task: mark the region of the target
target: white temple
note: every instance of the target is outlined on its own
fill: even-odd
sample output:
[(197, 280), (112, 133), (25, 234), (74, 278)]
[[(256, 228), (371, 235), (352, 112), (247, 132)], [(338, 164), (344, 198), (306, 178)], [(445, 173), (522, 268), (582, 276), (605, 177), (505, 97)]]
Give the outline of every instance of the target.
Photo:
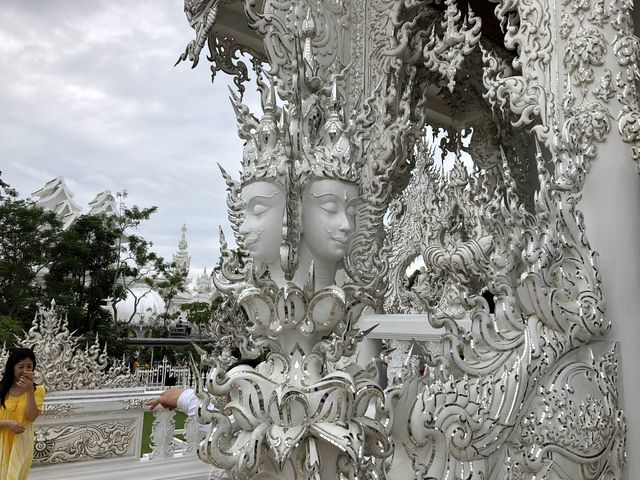
[(173, 256), (173, 261), (178, 269), (188, 276), (191, 258), (188, 252), (188, 246), (186, 238), (186, 234), (187, 230), (186, 224), (183, 224), (182, 229), (182, 235), (180, 240), (178, 244), (178, 250)]
[[(62, 222), (65, 229), (69, 227), (77, 217), (83, 214), (83, 208), (72, 199), (76, 195), (70, 191), (63, 177), (57, 177), (46, 183), (41, 189), (32, 193), (32, 197), (36, 197), (36, 204), (45, 210), (55, 213)], [(94, 199), (88, 203), (88, 207), (84, 213), (88, 215), (107, 214), (117, 214), (117, 206), (113, 195), (108, 189), (96, 195)]]
[(61, 220), (65, 229), (81, 214), (82, 209), (73, 199), (74, 195), (68, 188), (63, 177), (57, 177), (46, 183), (44, 187), (31, 194), (37, 198), (36, 204), (44, 209), (55, 213)]
[[(201, 353), (200, 364), (208, 377), (195, 383), (199, 409), (194, 417), (207, 436), (196, 439), (198, 460), (216, 468), (210, 473), (187, 474), (168, 468), (152, 478), (187, 478), (355, 480), (632, 480), (640, 478), (640, 410), (634, 407), (640, 392), (639, 336), (640, 218), (635, 212), (640, 204), (640, 41), (635, 34), (632, 0), (411, 0), (267, 0), (185, 1), (185, 14), (195, 34), (178, 59), (196, 67), (207, 44), (214, 75), (221, 71), (233, 77), (231, 100), (244, 146), (239, 179), (221, 171), (228, 188), (228, 216), (237, 245), (249, 260), (241, 263), (220, 231), (221, 267), (212, 278), (224, 302), (210, 326), (224, 348)], [(447, 143), (438, 145), (457, 160), (449, 173), (436, 167), (433, 130), (447, 131)], [(133, 438), (134, 425), (107, 418), (95, 433), (115, 452), (108, 430), (119, 429)], [(253, 111), (242, 101), (251, 67), (260, 96), (260, 110)], [(231, 342), (258, 365), (229, 366), (223, 354)], [(43, 195), (67, 217), (74, 210), (46, 188)], [(407, 282), (406, 270), (419, 257), (424, 265), (414, 286)], [(157, 436), (172, 438), (172, 416), (165, 416)], [(189, 268), (185, 231), (176, 257)], [(173, 459), (170, 441), (158, 454)], [(462, 167), (462, 157), (472, 157), (472, 172)], [(473, 129), (470, 144), (461, 138)], [(210, 286), (202, 279), (203, 296)]]

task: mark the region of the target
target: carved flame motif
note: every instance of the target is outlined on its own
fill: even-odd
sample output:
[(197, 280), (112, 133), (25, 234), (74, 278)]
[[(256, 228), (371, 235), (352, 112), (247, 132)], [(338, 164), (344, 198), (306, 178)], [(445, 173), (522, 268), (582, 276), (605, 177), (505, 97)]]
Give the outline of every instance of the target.
[[(56, 310), (54, 301), (49, 309), (42, 308), (37, 312), (30, 330), (18, 343), (23, 346), (33, 349), (38, 361), (36, 381), (44, 386), (48, 392), (81, 389), (92, 389), (135, 386), (137, 381), (130, 371), (124, 360), (116, 361), (110, 367), (106, 347), (101, 349), (97, 336), (93, 344), (88, 343), (82, 347), (80, 338), (74, 336), (68, 329), (67, 319), (59, 314)], [(0, 349), (0, 363), (2, 369), (8, 355), (7, 348)]]
[(423, 50), (426, 59), (425, 65), (428, 69), (437, 72), (447, 79), (447, 87), (452, 93), (456, 85), (455, 77), (464, 59), (478, 44), (481, 36), (481, 20), (474, 15), (469, 6), (467, 15), (463, 22), (460, 22), (462, 15), (456, 4), (455, 0), (445, 0), (446, 8), (445, 19), (441, 22), (442, 38), (438, 38), (435, 28), (431, 31), (431, 35)]

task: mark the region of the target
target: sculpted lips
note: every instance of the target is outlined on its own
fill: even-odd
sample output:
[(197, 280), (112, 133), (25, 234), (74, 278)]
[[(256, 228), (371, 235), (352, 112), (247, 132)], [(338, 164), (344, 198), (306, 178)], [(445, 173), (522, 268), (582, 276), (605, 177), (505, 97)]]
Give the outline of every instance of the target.
[(257, 243), (259, 239), (260, 238), (256, 236), (253, 236), (245, 238), (244, 245), (245, 243), (245, 248), (249, 249), (255, 246)]
[(331, 236), (330, 239), (336, 243), (341, 245), (342, 246), (346, 247), (347, 246), (349, 242), (349, 238), (348, 237), (338, 236)]

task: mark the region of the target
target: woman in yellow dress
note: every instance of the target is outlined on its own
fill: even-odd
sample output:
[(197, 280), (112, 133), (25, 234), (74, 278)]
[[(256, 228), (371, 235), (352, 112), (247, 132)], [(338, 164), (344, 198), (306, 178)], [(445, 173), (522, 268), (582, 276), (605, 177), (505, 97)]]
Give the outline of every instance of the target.
[(27, 480), (33, 457), (34, 437), (33, 421), (37, 418), (42, 409), (45, 391), (44, 387), (35, 385), (33, 381), (34, 370), (36, 366), (36, 359), (32, 350), (27, 348), (17, 348), (11, 352), (8, 358), (3, 376), (0, 382), (0, 480)]

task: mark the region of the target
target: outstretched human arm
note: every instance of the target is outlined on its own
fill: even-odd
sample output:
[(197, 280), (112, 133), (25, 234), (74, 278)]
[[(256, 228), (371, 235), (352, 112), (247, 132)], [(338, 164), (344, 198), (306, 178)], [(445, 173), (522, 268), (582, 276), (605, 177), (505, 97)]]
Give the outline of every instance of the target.
[(195, 415), (198, 404), (198, 399), (193, 389), (189, 388), (185, 389), (181, 388), (172, 388), (165, 391), (158, 397), (154, 399), (146, 401), (145, 404), (150, 410), (154, 410), (159, 405), (166, 409), (171, 410), (177, 409), (190, 416)]

